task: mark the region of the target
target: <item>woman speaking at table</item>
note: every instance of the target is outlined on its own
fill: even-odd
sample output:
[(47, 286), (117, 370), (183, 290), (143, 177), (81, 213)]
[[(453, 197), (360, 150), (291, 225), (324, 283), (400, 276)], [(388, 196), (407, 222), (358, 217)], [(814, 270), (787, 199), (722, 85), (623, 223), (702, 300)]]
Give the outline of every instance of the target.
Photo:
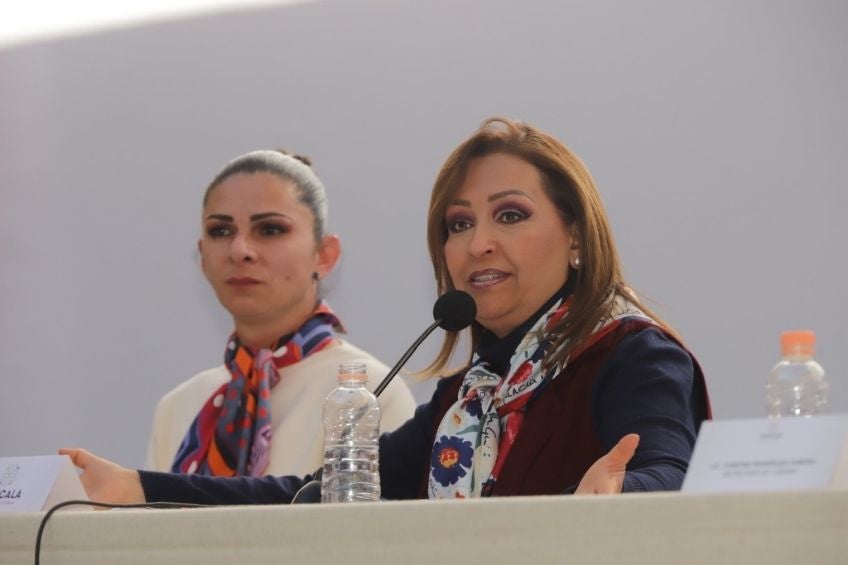
[[(393, 499), (424, 498), (440, 499), (513, 495), (671, 490), (681, 486), (701, 420), (710, 417), (703, 372), (673, 331), (646, 308), (624, 280), (612, 233), (593, 179), (581, 161), (555, 138), (525, 123), (492, 118), (450, 154), (435, 181), (428, 213), (428, 243), (439, 292), (457, 288), (470, 293), (478, 307), (470, 332), (472, 357), (461, 371), (445, 371), (459, 336), (448, 331), (440, 353), (428, 370), (432, 374), (450, 373), (440, 381), (431, 400), (417, 409), (414, 417), (379, 441), (382, 497)], [(65, 450), (83, 470), (82, 481), (92, 499), (120, 502), (163, 501), (230, 504), (288, 502), (309, 476), (224, 479), (131, 471), (80, 450)]]

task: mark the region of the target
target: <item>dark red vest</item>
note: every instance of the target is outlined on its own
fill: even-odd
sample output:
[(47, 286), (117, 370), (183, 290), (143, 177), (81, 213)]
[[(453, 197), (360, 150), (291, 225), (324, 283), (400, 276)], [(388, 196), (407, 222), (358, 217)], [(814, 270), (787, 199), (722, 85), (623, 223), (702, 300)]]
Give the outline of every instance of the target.
[[(528, 408), (524, 422), (493, 490), (492, 496), (559, 494), (576, 485), (591, 465), (605, 453), (597, 433), (591, 412), (592, 387), (598, 372), (616, 345), (628, 334), (654, 325), (643, 320), (629, 319), (567, 364), (565, 370), (552, 381), (547, 388)], [(448, 408), (456, 401), (462, 377), (454, 377), (454, 383), (444, 391), (435, 415), (431, 441), (433, 443), (438, 425)], [(693, 357), (695, 372), (695, 385), (702, 388), (705, 405), (700, 412), (709, 418), (710, 412), (704, 377), (701, 369)], [(420, 494), (426, 499), (426, 479)]]

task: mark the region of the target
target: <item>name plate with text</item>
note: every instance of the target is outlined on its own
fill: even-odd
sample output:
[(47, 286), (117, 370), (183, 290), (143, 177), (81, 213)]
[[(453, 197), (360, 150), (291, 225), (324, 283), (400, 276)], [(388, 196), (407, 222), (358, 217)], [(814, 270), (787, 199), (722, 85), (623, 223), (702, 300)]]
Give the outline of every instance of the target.
[(49, 455), (45, 456), (8, 457), (0, 458), (0, 511), (27, 512), (46, 510), (58, 503), (68, 500), (89, 500), (80, 482), (76, 469), (67, 455)]
[(848, 488), (848, 414), (795, 417), (708, 421), (702, 424), (682, 488), (683, 492), (722, 492), (791, 490), (817, 488)]

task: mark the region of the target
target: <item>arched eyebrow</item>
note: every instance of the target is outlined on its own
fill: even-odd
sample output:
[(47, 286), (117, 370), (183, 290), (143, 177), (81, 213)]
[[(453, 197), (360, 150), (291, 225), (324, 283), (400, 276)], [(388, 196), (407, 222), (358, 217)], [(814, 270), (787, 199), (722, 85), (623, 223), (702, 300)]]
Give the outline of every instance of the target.
[[(490, 195), (487, 199), (488, 202), (492, 202), (507, 196), (516, 195), (525, 197), (531, 200), (533, 199), (528, 194), (521, 190), (517, 189), (507, 189)], [(455, 205), (467, 207), (471, 207), (470, 201), (461, 199), (455, 199), (450, 201), (450, 205)]]
[[(287, 219), (292, 219), (285, 214), (277, 212), (265, 212), (252, 215), (250, 217), (251, 222), (258, 222), (273, 217), (279, 217)], [(209, 214), (206, 219), (209, 220), (216, 220), (233, 223), (234, 219), (233, 216), (222, 214)]]
[(257, 222), (266, 219), (274, 217), (280, 217), (286, 219), (291, 220), (291, 217), (286, 214), (278, 212), (267, 212), (251, 215), (250, 218), (251, 222)]

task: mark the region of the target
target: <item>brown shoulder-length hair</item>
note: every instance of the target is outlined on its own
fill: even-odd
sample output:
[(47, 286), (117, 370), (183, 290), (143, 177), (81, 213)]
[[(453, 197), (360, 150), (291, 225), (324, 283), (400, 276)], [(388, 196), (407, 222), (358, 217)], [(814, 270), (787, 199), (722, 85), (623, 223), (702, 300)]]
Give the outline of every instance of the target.
[[(579, 158), (554, 137), (526, 123), (505, 118), (490, 118), (468, 139), (458, 146), (448, 157), (437, 176), (431, 195), (427, 226), (428, 245), (439, 295), (454, 288), (446, 266), (444, 248), (448, 235), (444, 212), (464, 181), (470, 162), (477, 158), (496, 153), (507, 153), (523, 159), (536, 167), (541, 174), (544, 189), (559, 211), (567, 226), (572, 229), (579, 246), (581, 263), (579, 269), (570, 268), (568, 277), (576, 277), (571, 308), (568, 313), (551, 331), (555, 337), (544, 365), (551, 367), (564, 362), (572, 351), (589, 335), (601, 319), (610, 313), (616, 296), (623, 296), (643, 310), (665, 329), (677, 337), (672, 330), (644, 306), (625, 282), (609, 222), (595, 184), (587, 168)], [(442, 374), (454, 353), (459, 337), (459, 332), (446, 332), (442, 348), (434, 361), (421, 372), (427, 375)], [(475, 321), (470, 330), (470, 351), (474, 351), (484, 328)]]

